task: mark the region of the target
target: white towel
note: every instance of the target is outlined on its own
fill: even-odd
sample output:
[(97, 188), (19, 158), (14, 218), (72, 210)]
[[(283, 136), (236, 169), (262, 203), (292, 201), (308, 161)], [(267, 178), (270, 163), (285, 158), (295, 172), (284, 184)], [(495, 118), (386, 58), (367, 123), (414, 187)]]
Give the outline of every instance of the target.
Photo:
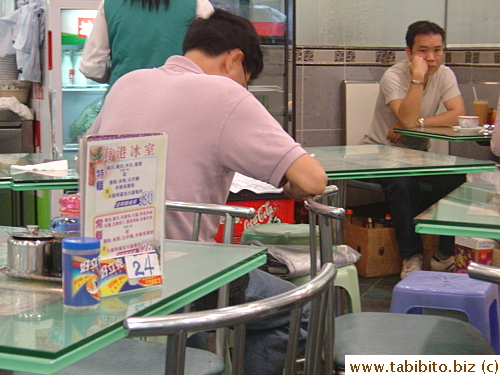
[(18, 98), (12, 97), (0, 97), (0, 110), (9, 110), (17, 114), (22, 118), (28, 120), (33, 120), (33, 115), (29, 107), (19, 102)]
[(22, 173), (29, 171), (34, 172), (45, 175), (57, 177), (62, 177), (67, 176), (68, 166), (68, 160), (57, 160), (49, 162), (30, 165), (12, 165), (10, 169), (11, 174)]

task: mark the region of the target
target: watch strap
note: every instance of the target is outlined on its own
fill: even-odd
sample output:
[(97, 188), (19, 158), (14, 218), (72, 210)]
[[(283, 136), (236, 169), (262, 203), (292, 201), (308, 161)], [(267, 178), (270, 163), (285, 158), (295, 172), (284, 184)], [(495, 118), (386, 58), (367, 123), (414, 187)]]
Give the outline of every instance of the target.
[(417, 121), (419, 125), (419, 128), (422, 129), (425, 127), (425, 118), (419, 118)]
[(421, 81), (412, 79), (411, 82), (413, 84), (420, 85), (424, 85), (424, 81)]

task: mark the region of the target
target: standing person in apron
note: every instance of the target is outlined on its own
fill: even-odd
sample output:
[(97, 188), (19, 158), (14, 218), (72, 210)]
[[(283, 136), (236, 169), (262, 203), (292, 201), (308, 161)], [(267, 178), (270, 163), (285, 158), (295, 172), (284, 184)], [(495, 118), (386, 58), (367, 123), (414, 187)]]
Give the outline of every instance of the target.
[(79, 69), (88, 78), (100, 83), (108, 83), (110, 88), (119, 77), (133, 70), (158, 67), (163, 65), (168, 57), (182, 54), (182, 42), (188, 26), (188, 22), (194, 18), (207, 18), (214, 12), (209, 0), (103, 0), (99, 6), (93, 29), (85, 44)]

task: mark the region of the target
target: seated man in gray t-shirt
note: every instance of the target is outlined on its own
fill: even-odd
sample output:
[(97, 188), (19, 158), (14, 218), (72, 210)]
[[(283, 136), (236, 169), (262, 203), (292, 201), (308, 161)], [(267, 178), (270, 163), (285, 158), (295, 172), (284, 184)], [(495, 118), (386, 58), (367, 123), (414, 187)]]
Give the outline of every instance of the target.
[[(427, 127), (449, 125), (457, 125), (459, 115), (465, 115), (464, 103), (454, 74), (449, 67), (442, 65), (445, 31), (438, 25), (428, 21), (418, 21), (409, 26), (406, 36), (406, 51), (408, 59), (397, 63), (385, 72), (380, 82), (380, 89), (371, 127), (363, 143), (392, 145), (426, 151), (429, 147), (429, 139), (398, 135), (393, 132), (394, 128)], [(447, 175), (443, 176), (429, 176), (384, 178), (379, 180), (388, 201), (393, 220), (400, 253), (403, 258), (402, 279), (413, 270), (422, 269), (422, 260), (423, 246), (419, 235), (414, 232), (413, 218), (424, 209), (449, 193), (465, 181), (465, 175)], [(441, 236), (439, 250), (431, 261), (431, 269), (442, 271), (454, 271), (453, 238)], [(432, 187), (432, 192), (424, 195), (419, 188), (420, 182), (425, 182)], [(439, 113), (441, 102), (445, 108), (445, 112)]]

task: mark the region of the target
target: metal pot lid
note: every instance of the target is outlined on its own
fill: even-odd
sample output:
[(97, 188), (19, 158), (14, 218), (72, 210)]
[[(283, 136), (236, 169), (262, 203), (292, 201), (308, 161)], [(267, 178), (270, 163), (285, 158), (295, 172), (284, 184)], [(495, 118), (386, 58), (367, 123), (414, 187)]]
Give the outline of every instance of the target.
[(12, 237), (16, 239), (33, 240), (50, 240), (54, 238), (52, 234), (46, 233), (39, 233), (39, 226), (37, 225), (27, 225), (27, 232), (17, 233), (12, 233)]

